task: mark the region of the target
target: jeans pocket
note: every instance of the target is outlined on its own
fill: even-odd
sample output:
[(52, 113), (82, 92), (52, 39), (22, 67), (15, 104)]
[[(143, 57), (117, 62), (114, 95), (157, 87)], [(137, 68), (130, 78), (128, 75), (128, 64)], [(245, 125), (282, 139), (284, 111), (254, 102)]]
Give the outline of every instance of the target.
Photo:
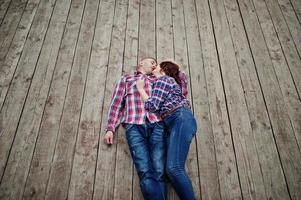
[(187, 134), (188, 132), (187, 138), (188, 142), (191, 142), (196, 134), (197, 130), (197, 125), (196, 120), (193, 116), (190, 120), (189, 118), (189, 121), (185, 122), (190, 125), (189, 126), (187, 129)]
[(133, 124), (126, 123), (125, 126), (126, 131), (127, 131), (133, 127), (135, 125)]
[(158, 126), (158, 127), (163, 129), (165, 127), (163, 121), (158, 121), (160, 122), (155, 122), (156, 126)]

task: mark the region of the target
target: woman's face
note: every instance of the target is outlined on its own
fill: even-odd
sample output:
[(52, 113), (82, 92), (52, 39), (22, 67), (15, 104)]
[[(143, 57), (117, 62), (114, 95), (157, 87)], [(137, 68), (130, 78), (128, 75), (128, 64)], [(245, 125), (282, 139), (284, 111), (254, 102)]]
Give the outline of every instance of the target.
[(155, 75), (157, 77), (162, 76), (161, 68), (159, 64), (158, 64), (154, 70), (152, 71), (153, 75)]

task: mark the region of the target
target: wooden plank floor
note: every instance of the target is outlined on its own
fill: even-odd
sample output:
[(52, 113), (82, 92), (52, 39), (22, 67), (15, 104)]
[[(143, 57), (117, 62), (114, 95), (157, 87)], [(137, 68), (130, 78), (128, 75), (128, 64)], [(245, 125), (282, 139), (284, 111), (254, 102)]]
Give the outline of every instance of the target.
[[(102, 142), (109, 106), (115, 82), (125, 73), (133, 72), (139, 59), (149, 56), (156, 57), (159, 61), (165, 58), (174, 58), (189, 77), (189, 96), (198, 124), (198, 132), (191, 146), (186, 165), (197, 199), (252, 199), (297, 200), (301, 198), (301, 0), (121, 0), (0, 0), (0, 199), (78, 199), (82, 200), (91, 199), (142, 199), (138, 178), (131, 159), (123, 129), (119, 129), (115, 136), (113, 145), (109, 147)], [(168, 183), (168, 199), (178, 199), (172, 187)]]

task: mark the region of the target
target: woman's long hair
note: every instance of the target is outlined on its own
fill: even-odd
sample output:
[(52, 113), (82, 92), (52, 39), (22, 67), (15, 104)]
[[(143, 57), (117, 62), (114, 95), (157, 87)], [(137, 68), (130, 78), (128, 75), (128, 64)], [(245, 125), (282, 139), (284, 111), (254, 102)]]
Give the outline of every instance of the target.
[(171, 77), (173, 77), (178, 84), (181, 85), (181, 79), (179, 77), (179, 66), (174, 63), (168, 61), (164, 61), (160, 63), (160, 66), (161, 70), (165, 72), (165, 74)]

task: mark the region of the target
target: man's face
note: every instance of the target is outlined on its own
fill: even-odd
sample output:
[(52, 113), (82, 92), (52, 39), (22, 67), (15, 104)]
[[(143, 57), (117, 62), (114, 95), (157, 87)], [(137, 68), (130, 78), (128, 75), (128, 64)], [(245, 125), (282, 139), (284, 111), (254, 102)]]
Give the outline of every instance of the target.
[(157, 65), (156, 61), (150, 58), (148, 58), (141, 61), (142, 62), (142, 66), (143, 70), (146, 74), (151, 74), (154, 69), (155, 69)]

